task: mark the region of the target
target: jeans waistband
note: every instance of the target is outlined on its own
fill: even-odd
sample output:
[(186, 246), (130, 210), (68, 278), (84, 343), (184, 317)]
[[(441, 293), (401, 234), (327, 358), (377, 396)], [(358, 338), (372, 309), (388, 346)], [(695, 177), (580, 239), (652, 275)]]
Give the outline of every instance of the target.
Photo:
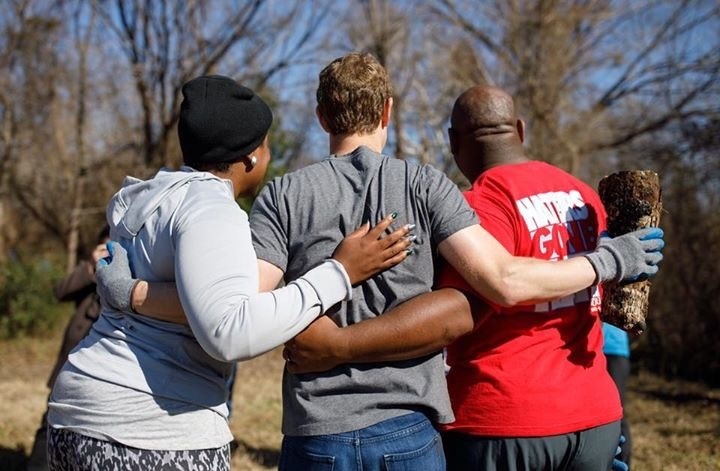
[(338, 442), (353, 443), (359, 440), (369, 443), (380, 440), (391, 440), (411, 435), (427, 428), (433, 427), (432, 422), (423, 414), (419, 412), (414, 412), (385, 420), (359, 430), (348, 432), (318, 436), (312, 438)]

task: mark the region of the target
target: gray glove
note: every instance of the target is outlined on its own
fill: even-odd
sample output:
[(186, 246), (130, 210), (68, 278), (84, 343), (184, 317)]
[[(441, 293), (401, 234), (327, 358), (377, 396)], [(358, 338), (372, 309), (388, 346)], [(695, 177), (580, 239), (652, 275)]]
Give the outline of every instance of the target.
[(597, 282), (609, 281), (620, 282), (632, 282), (646, 279), (657, 273), (659, 264), (663, 257), (661, 251), (664, 246), (663, 233), (661, 229), (654, 227), (637, 230), (614, 238), (601, 237), (595, 251), (585, 256), (591, 263), (597, 275)]
[(139, 280), (133, 278), (131, 270), (127, 251), (117, 242), (111, 241), (106, 244), (110, 256), (97, 261), (95, 274), (97, 286), (97, 292), (103, 303), (115, 309), (125, 312), (134, 312), (131, 303), (131, 298), (133, 289)]

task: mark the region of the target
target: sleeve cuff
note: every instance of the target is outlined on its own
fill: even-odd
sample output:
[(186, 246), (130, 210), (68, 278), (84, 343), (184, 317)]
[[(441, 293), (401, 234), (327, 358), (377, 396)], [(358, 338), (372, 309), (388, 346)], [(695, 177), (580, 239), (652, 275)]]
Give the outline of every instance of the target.
[(301, 277), (313, 287), (320, 301), (323, 313), (332, 306), (342, 301), (348, 301), (352, 299), (352, 288), (349, 277), (342, 264), (333, 259), (326, 259), (322, 264), (314, 268)]

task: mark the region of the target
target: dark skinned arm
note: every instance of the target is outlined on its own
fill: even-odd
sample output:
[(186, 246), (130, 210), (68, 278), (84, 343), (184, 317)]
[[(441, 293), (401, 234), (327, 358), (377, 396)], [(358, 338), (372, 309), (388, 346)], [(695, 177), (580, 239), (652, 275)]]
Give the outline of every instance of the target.
[[(331, 256), (344, 267), (351, 283), (356, 284), (403, 261), (408, 255), (407, 249), (412, 243), (407, 237), (410, 232), (409, 226), (405, 225), (384, 236), (383, 235), (395, 219), (394, 214), (386, 217), (373, 227), (366, 223), (355, 231), (344, 238)], [(131, 306), (135, 312), (164, 321), (183, 324), (188, 323), (175, 283), (151, 282), (140, 280), (134, 287), (131, 293)], [(271, 291), (279, 284), (283, 274), (281, 269), (263, 260), (258, 260), (260, 292)]]
[(176, 286), (174, 282), (155, 282), (149, 283), (141, 279), (135, 286), (131, 295), (131, 301), (133, 310), (138, 313), (168, 322), (187, 325), (188, 323), (184, 310), (180, 301)]
[(471, 308), (480, 313), (485, 307), (473, 297), (451, 288), (444, 288), (414, 297), (380, 316), (343, 328), (338, 327), (328, 316), (322, 316), (292, 340), (286, 343), (283, 355), (287, 362), (287, 369), (293, 373), (323, 372), (342, 364), (407, 360), (437, 352), (461, 336), (473, 330), (475, 323)]

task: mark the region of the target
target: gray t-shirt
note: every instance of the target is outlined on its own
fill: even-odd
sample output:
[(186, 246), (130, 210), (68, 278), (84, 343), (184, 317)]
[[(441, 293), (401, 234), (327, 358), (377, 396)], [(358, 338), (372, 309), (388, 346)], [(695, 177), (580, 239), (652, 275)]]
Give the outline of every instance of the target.
[[(354, 288), (352, 300), (338, 304), (327, 312), (339, 325), (346, 326), (380, 315), (406, 300), (432, 290), (437, 245), (453, 233), (477, 223), (477, 218), (454, 183), (438, 170), (377, 154), (365, 147), (359, 147), (350, 155), (333, 157), (275, 179), (266, 186), (254, 204), (250, 219), (257, 256), (283, 269), (286, 282), (291, 281), (326, 258), (345, 236), (367, 221), (374, 225), (387, 215), (397, 211), (398, 216), (393, 228), (410, 223), (415, 224), (417, 238), (413, 253), (403, 262)], [(384, 363), (343, 365), (322, 374), (293, 375), (285, 371), (283, 381), (283, 433), (292, 436), (322, 435), (356, 430), (413, 411), (423, 412), (438, 423), (449, 423), (453, 418), (446, 387), (442, 356), (438, 353), (413, 360)]]

